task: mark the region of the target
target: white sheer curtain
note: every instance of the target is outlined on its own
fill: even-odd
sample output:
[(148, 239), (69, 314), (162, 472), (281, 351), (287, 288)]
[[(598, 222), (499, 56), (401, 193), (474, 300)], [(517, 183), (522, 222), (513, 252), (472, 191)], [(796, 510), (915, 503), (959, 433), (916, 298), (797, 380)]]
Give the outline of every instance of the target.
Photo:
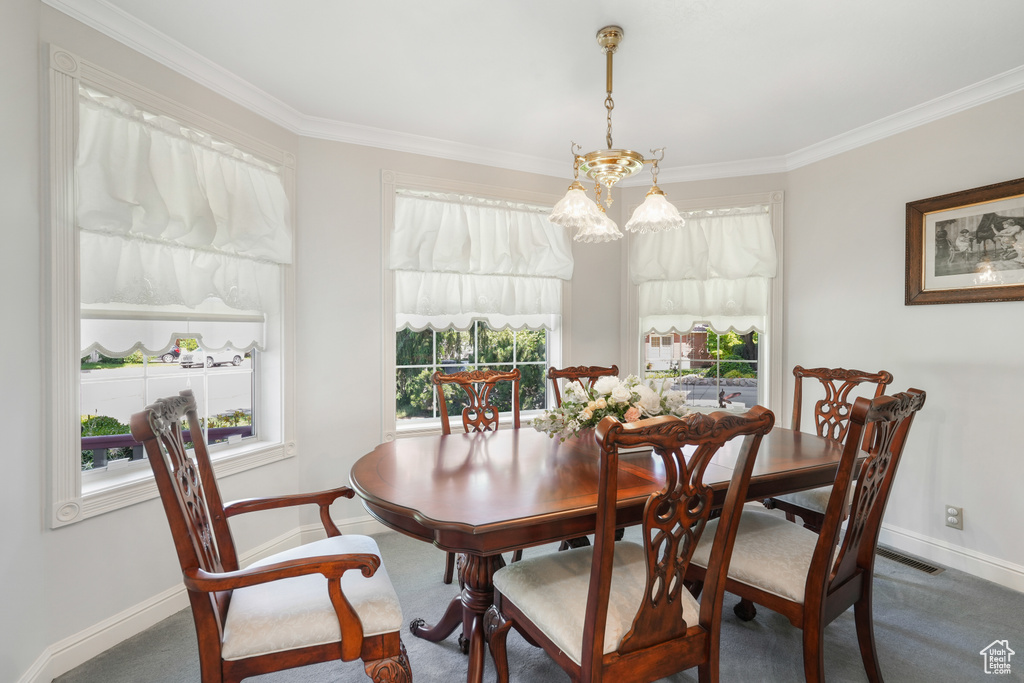
[(401, 190), (396, 194), (394, 231), (391, 237), (390, 268), (395, 271), (395, 305), (397, 329), (469, 329), (474, 319), (484, 319), (492, 329), (552, 328), (554, 317), (561, 315), (561, 281), (571, 279), (573, 268), (571, 241), (565, 230), (547, 221), (548, 208), (456, 194)]
[[(279, 169), (227, 143), (161, 115), (143, 111), (125, 100), (84, 87), (79, 90), (79, 131), (76, 161), (77, 198), (76, 219), (80, 231), (81, 301), (83, 309), (82, 353), (101, 348), (106, 355), (125, 355), (139, 348), (153, 355), (173, 344), (175, 338), (154, 336), (157, 329), (173, 334), (183, 327), (212, 350), (224, 346), (227, 336), (235, 348), (263, 348), (262, 325), (252, 324), (257, 317), (275, 313), (280, 308), (281, 266), (293, 260), (289, 205)], [(224, 333), (226, 323), (234, 332)]]
[(776, 276), (777, 258), (768, 208), (763, 206), (695, 211), (683, 214), (687, 224), (681, 229), (635, 236), (631, 246), (629, 270), (632, 282), (639, 285), (639, 312), (642, 332), (687, 333), (698, 323), (707, 322), (718, 334), (733, 330), (743, 333), (753, 330), (763, 331), (768, 310), (769, 279)]

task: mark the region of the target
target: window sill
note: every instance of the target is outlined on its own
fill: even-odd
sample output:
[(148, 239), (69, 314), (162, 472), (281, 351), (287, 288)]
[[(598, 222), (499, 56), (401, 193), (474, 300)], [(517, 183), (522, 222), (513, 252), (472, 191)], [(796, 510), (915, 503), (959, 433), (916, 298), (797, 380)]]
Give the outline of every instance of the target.
[[(159, 493), (149, 465), (147, 463), (119, 468), (112, 471), (84, 474), (82, 480), (82, 500), (81, 513), (73, 521), (78, 521), (158, 497)], [(295, 456), (295, 442), (281, 443), (258, 442), (254, 444), (242, 444), (218, 450), (213, 456), (214, 471), (218, 478), (241, 472)]]
[[(385, 440), (389, 441), (395, 438), (403, 438), (436, 435), (441, 435), (441, 423), (439, 419), (423, 419), (404, 423), (400, 422), (390, 434), (391, 438), (385, 436)], [(545, 411), (541, 410), (530, 410), (520, 412), (520, 421), (521, 427), (529, 427), (534, 418), (538, 417)], [(499, 429), (511, 429), (511, 413), (502, 413), (500, 416)], [(461, 423), (456, 415), (450, 417), (453, 430)]]

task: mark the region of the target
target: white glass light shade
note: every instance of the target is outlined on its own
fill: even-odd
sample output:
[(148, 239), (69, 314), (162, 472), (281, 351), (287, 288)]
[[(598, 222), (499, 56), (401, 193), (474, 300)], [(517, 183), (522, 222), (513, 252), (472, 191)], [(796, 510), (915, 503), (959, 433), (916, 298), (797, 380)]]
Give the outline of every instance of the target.
[(599, 212), (599, 218), (594, 224), (587, 228), (583, 228), (574, 236), (574, 240), (582, 242), (593, 243), (610, 241), (621, 238), (623, 235), (614, 222), (603, 212)]
[(685, 222), (676, 208), (668, 202), (664, 194), (656, 188), (652, 188), (641, 205), (637, 207), (632, 216), (625, 226), (627, 230), (638, 233), (647, 233), (682, 227)]
[(563, 198), (554, 206), (549, 216), (551, 222), (571, 230), (585, 231), (600, 223), (604, 215), (595, 202), (587, 196), (585, 191), (580, 183), (574, 183)]

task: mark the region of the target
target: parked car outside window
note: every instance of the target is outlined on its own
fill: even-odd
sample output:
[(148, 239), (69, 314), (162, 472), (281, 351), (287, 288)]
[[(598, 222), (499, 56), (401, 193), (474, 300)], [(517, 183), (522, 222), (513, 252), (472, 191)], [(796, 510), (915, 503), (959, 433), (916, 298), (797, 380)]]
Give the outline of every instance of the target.
[(164, 353), (160, 357), (161, 361), (165, 363), (172, 363), (176, 361), (180, 355), (181, 351), (179, 345), (175, 344), (173, 348)]
[(222, 350), (208, 351), (198, 347), (195, 351), (187, 351), (181, 354), (179, 360), (180, 367), (212, 367), (220, 365), (231, 364), (236, 366), (240, 365), (246, 352), (228, 347)]

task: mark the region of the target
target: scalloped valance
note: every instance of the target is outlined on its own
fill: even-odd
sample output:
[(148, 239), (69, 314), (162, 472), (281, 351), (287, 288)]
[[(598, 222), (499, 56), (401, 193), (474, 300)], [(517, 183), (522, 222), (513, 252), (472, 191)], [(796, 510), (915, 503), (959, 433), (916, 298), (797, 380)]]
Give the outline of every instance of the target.
[(719, 334), (731, 330), (744, 334), (752, 330), (764, 331), (768, 307), (770, 279), (776, 276), (777, 257), (768, 206), (754, 206), (684, 212), (685, 225), (679, 229), (635, 236), (631, 245), (629, 269), (631, 281), (639, 286), (639, 311), (642, 333), (687, 333), (700, 323), (706, 323)]
[(81, 327), (82, 356), (95, 350), (110, 356), (124, 356), (140, 349), (153, 356), (173, 346), (177, 338), (197, 338), (210, 350), (226, 347), (264, 349), (264, 320), (280, 313), (281, 266), (292, 262), (291, 214), (281, 169), (221, 140), (162, 115), (142, 110), (127, 100), (80, 85), (76, 163), (76, 220), (79, 232)]
[(394, 231), (391, 236), (390, 267), (395, 273), (396, 329), (470, 329), (474, 320), (484, 320), (493, 329), (551, 328), (554, 317), (560, 315), (562, 281), (572, 278), (573, 262), (570, 237), (564, 229), (547, 221), (548, 207), (449, 193), (400, 190), (396, 193)]

